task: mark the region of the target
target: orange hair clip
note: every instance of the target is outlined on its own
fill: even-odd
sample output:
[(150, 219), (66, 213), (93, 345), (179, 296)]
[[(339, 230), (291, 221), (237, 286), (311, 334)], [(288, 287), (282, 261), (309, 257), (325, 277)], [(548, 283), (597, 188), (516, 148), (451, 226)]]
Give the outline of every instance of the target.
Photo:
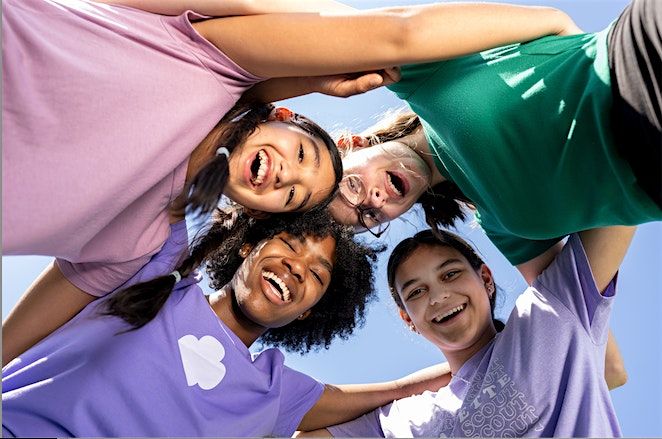
[(284, 107), (278, 107), (273, 110), (269, 116), (268, 121), (276, 121), (287, 122), (291, 121), (295, 118), (296, 114), (288, 108)]

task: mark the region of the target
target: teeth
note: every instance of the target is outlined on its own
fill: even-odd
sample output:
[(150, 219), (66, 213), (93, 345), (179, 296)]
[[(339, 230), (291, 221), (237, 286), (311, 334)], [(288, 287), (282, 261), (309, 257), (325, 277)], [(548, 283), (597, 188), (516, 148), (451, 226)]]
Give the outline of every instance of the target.
[(387, 173), (387, 182), (392, 190), (397, 194), (400, 196), (404, 195), (395, 187), (395, 186), (392, 181), (392, 177), (390, 173)]
[(260, 161), (260, 165), (257, 172), (257, 176), (252, 180), (253, 184), (257, 185), (259, 186), (263, 181), (267, 171), (267, 157), (266, 153), (261, 149), (258, 153), (258, 157)]
[(441, 315), (434, 319), (432, 320), (436, 323), (438, 323), (445, 318), (451, 316), (451, 315), (461, 311), (465, 308), (465, 305), (461, 305), (457, 307), (450, 310), (442, 315)]
[(270, 279), (278, 285), (281, 291), (281, 296), (282, 300), (286, 302), (290, 300), (291, 294), (288, 288), (283, 280), (279, 278), (276, 274), (268, 271), (264, 271), (262, 275), (266, 279)]

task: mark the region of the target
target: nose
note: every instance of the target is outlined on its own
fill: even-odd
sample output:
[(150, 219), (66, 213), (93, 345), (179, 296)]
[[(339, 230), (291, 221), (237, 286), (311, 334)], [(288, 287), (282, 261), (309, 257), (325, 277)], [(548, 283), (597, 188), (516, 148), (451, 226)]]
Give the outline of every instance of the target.
[(448, 299), (450, 295), (446, 288), (436, 287), (431, 289), (428, 296), (429, 297), (430, 305), (435, 305), (440, 303)]
[(377, 187), (372, 187), (369, 191), (368, 195), (363, 203), (363, 207), (371, 208), (375, 208), (379, 209), (385, 204), (387, 200), (385, 191)]
[(298, 258), (284, 258), (283, 263), (287, 268), (292, 275), (296, 278), (299, 283), (303, 282), (306, 269), (305, 264)]
[(284, 159), (279, 165), (276, 174), (275, 178), (274, 185), (276, 189), (292, 185), (299, 183), (300, 177), (300, 171), (297, 166), (288, 163)]

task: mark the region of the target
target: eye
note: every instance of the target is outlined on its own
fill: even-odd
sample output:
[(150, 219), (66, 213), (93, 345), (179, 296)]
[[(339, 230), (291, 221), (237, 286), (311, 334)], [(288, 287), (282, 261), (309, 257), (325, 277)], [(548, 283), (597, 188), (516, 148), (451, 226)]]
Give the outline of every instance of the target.
[(456, 277), (460, 272), (460, 270), (454, 270), (445, 274), (443, 277), (444, 280), (450, 280)]
[(417, 297), (423, 293), (425, 291), (424, 288), (417, 288), (413, 290), (407, 295), (407, 300), (413, 299)]
[(300, 144), (298, 158), (299, 163), (301, 163), (303, 161), (304, 157), (304, 149), (302, 144)]
[(290, 243), (290, 242), (283, 238), (281, 238), (279, 239), (283, 242), (293, 251), (295, 250), (293, 246)]
[(295, 194), (295, 190), (294, 186), (290, 189), (287, 200), (285, 206), (289, 205), (293, 199)]
[(312, 274), (320, 285), (323, 286), (324, 284), (322, 279), (320, 275), (316, 272), (312, 270), (310, 270)]

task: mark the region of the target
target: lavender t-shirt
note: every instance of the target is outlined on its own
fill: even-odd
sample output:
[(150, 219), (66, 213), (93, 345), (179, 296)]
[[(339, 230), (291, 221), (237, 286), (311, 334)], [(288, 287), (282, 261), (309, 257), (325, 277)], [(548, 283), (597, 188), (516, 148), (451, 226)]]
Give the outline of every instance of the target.
[[(215, 315), (194, 279), (186, 278), (181, 281), (156, 318), (141, 329), (117, 334), (128, 326), (116, 317), (98, 317), (96, 303), (92, 303), (67, 324), (4, 368), (2, 383), (2, 422), (5, 435), (46, 437), (195, 436), (291, 436), (304, 415), (322, 395), (323, 384), (285, 366), (283, 354), (278, 349), (268, 349), (253, 357), (243, 343)], [(183, 222), (174, 226), (172, 235), (163, 248), (130, 282), (150, 278), (173, 269), (186, 243), (186, 231)]]
[(572, 235), (561, 254), (518, 299), (503, 332), (463, 365), (447, 387), (393, 402), (353, 421), (328, 428), (334, 436), (389, 437), (427, 436), (432, 437), (531, 437), (613, 437), (621, 434), (604, 377), (604, 366), (609, 317), (615, 291), (615, 279), (610, 283), (603, 297), (597, 290), (579, 236)]
[(3, 254), (40, 254), (58, 257), (59, 267), (71, 282), (88, 293), (99, 296), (112, 291), (136, 273), (161, 248), (169, 233), (167, 206), (183, 189), (189, 155), (248, 87), (261, 80), (233, 62), (194, 30), (190, 22), (202, 17), (189, 11), (179, 16), (162, 16), (129, 8), (78, 0), (7, 0), (2, 2), (3, 92), (2, 171), (2, 224)]

